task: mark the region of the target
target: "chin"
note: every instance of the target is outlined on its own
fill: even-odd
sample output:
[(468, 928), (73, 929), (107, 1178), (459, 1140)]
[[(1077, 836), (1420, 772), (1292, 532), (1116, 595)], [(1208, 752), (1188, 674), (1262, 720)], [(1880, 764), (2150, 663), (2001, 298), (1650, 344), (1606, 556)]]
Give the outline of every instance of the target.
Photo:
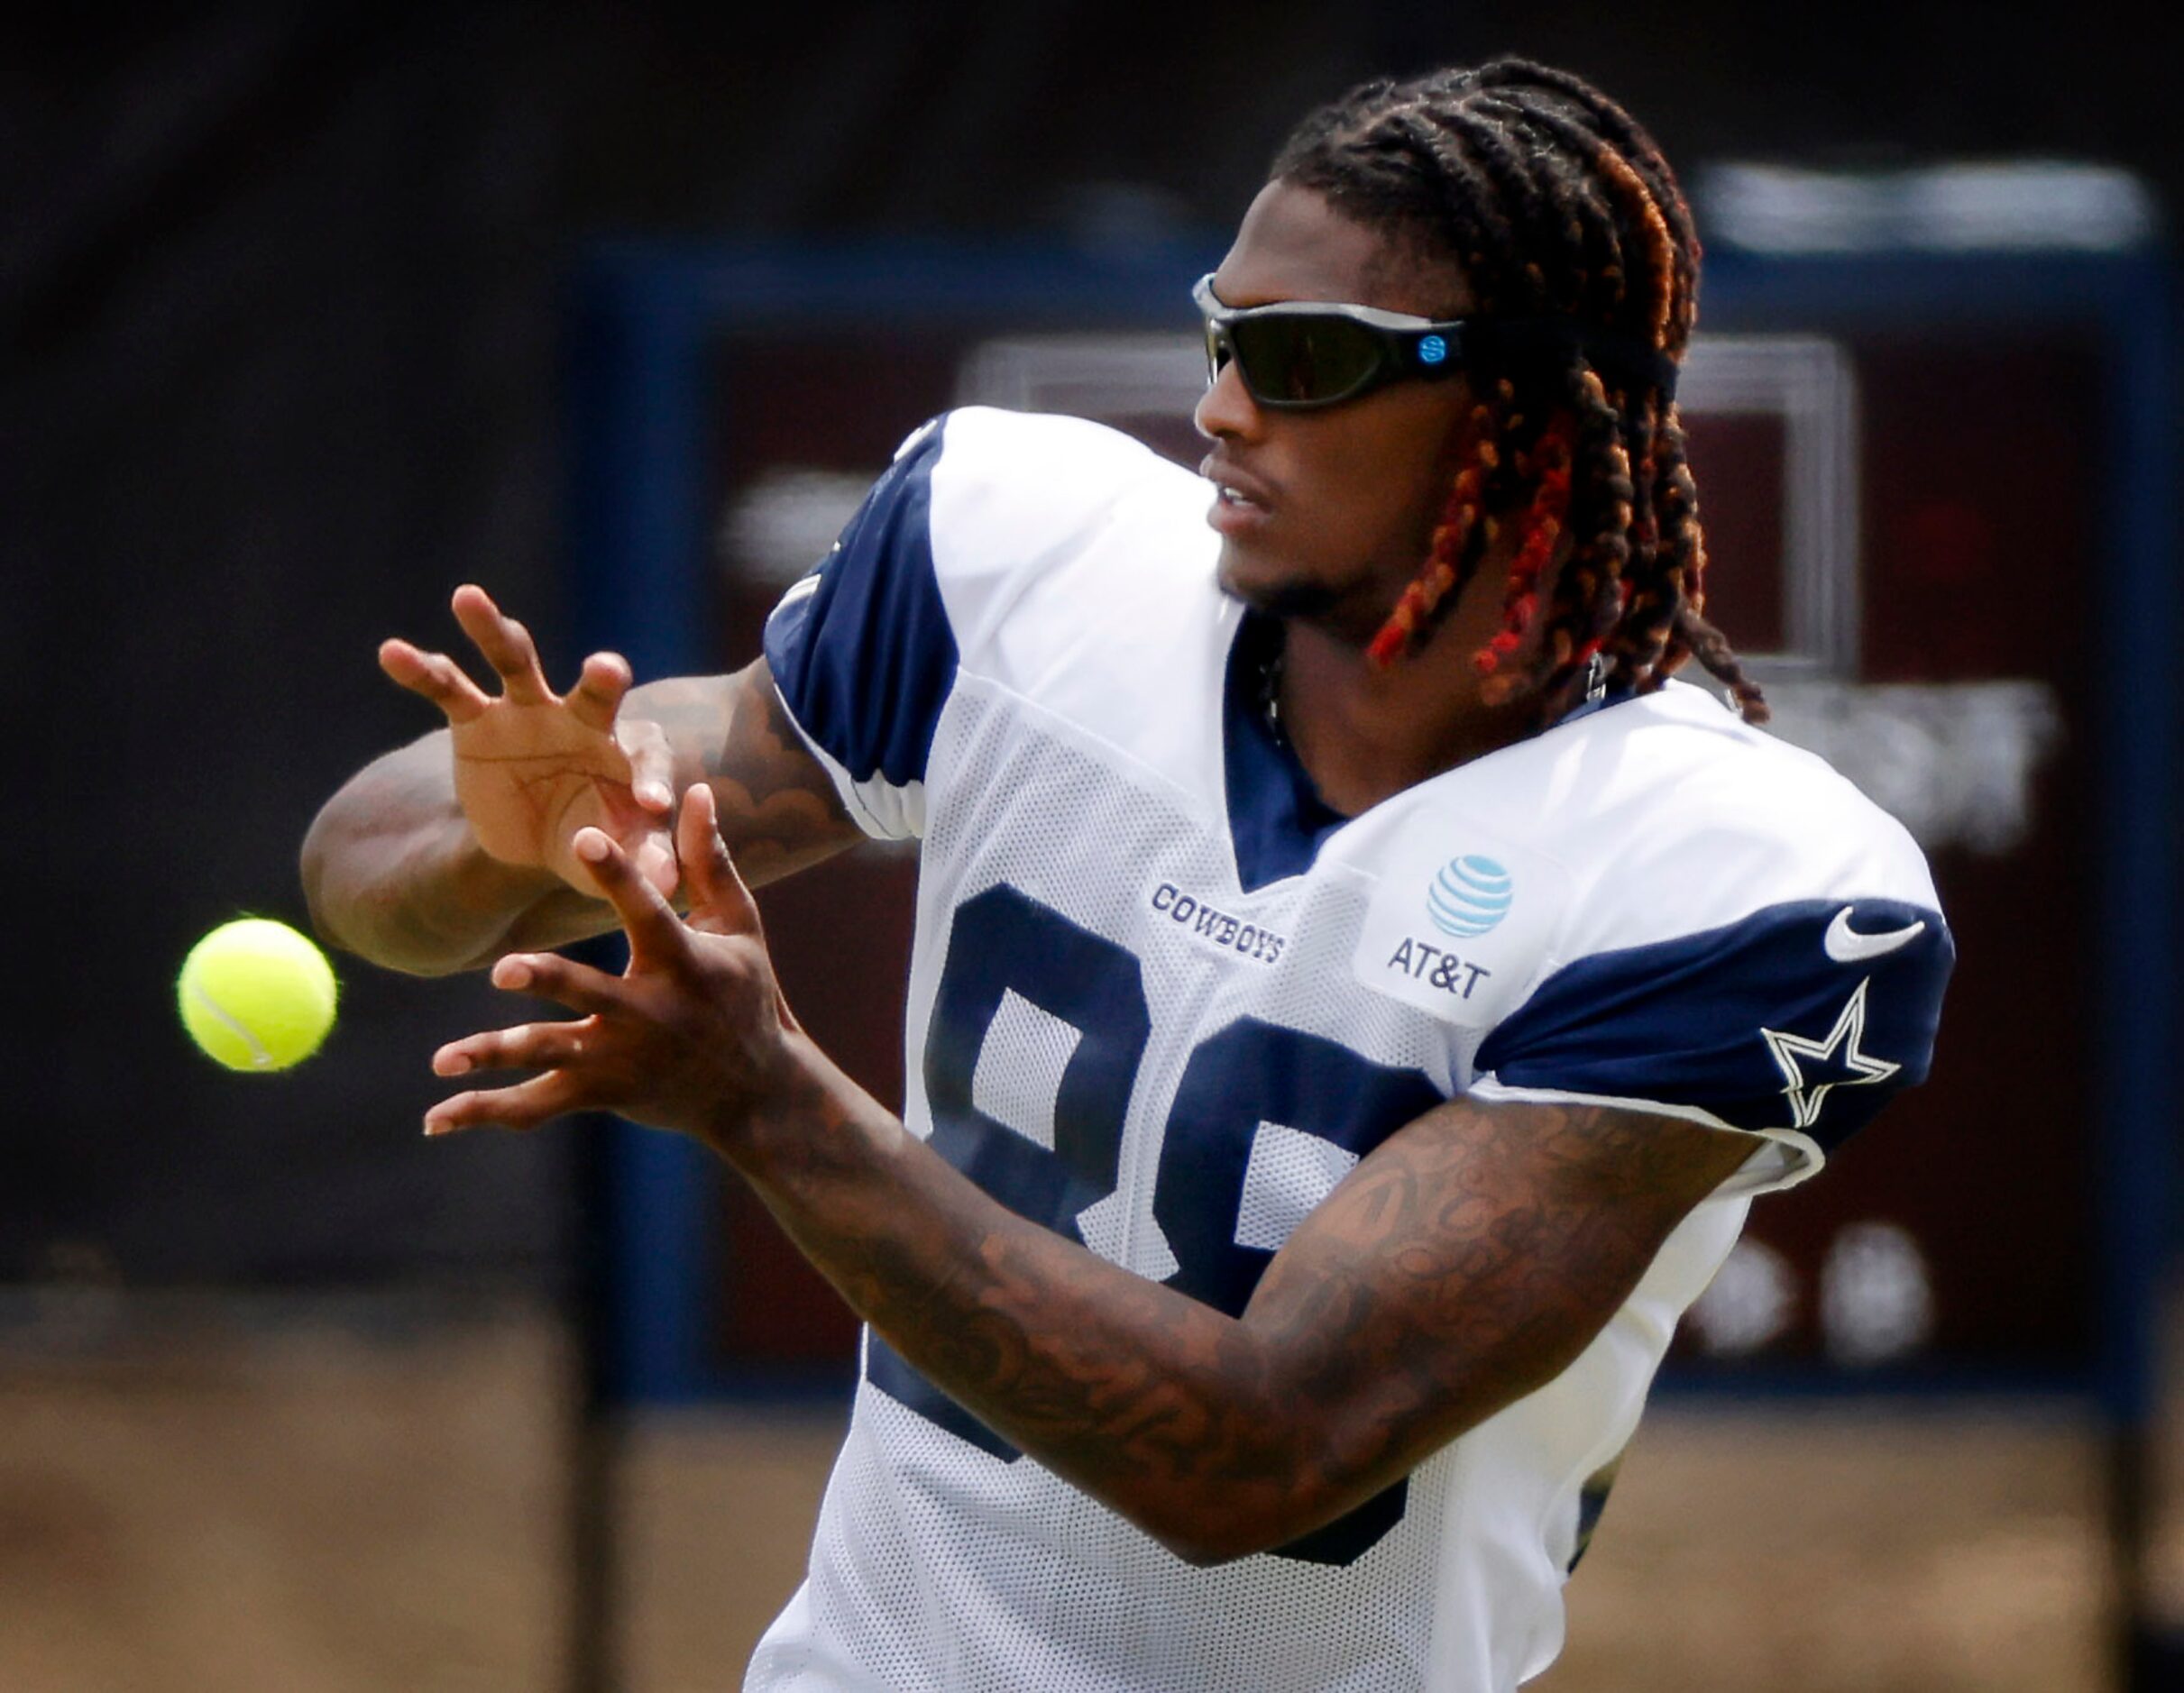
[(1293, 569), (1242, 554), (1232, 545), (1223, 546), (1216, 578), (1221, 591), (1252, 609), (1282, 619), (1325, 619), (1337, 609), (1341, 597), (1334, 587)]
[(1225, 547), (1217, 571), (1216, 584), (1225, 594), (1253, 610), (1281, 621), (1309, 626), (1343, 644), (1363, 649), (1381, 627), (1394, 601), (1392, 595), (1369, 588), (1362, 581), (1332, 581), (1289, 566), (1240, 556)]

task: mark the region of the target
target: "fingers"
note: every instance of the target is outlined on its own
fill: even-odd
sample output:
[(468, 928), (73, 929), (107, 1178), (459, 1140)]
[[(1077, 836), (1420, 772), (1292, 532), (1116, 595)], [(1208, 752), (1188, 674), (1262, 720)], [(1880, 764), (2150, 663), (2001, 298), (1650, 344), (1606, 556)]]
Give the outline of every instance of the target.
[(761, 929), (757, 905), (738, 871), (718, 828), (717, 799), (708, 784), (699, 782), (685, 793), (677, 823), (678, 856), (690, 879), (692, 926), (711, 934), (754, 934)]
[[(504, 615), (482, 588), (468, 583), (456, 590), (451, 603), (460, 626), (500, 679), (504, 695), (512, 703), (527, 706), (564, 703), (581, 724), (602, 733), (610, 733), (633, 677), (627, 661), (616, 653), (595, 653), (585, 659), (578, 680), (564, 701), (558, 700), (547, 684), (532, 636), (521, 623)], [(381, 645), (379, 658), (382, 670), (398, 683), (434, 701), (454, 724), (472, 721), (492, 701), (453, 658), (392, 638)], [(664, 732), (656, 725), (644, 725), (628, 737), (633, 760), (640, 746), (649, 750), (633, 790), (646, 809), (664, 812), (673, 806), (671, 758)]]
[(383, 641), (378, 654), (381, 669), (398, 684), (426, 698), (440, 709), (452, 725), (464, 723), (477, 718), (491, 703), (488, 697), (452, 658), (441, 654), (427, 652), (399, 638)]
[(671, 837), (663, 828), (647, 833), (637, 841), (630, 856), (638, 874), (665, 899), (672, 901), (680, 883), (680, 867)]
[(629, 786), (635, 798), (647, 810), (664, 815), (674, 808), (674, 752), (662, 726), (649, 721), (624, 722), (617, 728), (617, 737), (630, 763)]
[(495, 1125), (518, 1130), (533, 1129), (555, 1116), (581, 1108), (584, 1103), (579, 1083), (566, 1071), (556, 1070), (503, 1089), (465, 1091), (436, 1103), (425, 1114), (423, 1133), (431, 1138), (477, 1127)]
[(555, 953), (515, 953), (500, 958), (491, 970), (490, 978), (495, 987), (546, 998), (586, 1016), (610, 1011), (623, 1003), (622, 978)]
[(629, 939), (633, 968), (670, 969), (685, 956), (687, 945), (684, 925), (657, 888), (638, 871), (628, 855), (603, 830), (589, 827), (577, 831), (573, 842), (574, 850), (617, 914)]
[(452, 1077), (491, 1069), (538, 1068), (547, 1073), (506, 1088), (467, 1091), (438, 1103), (426, 1114), (424, 1134), (436, 1136), (486, 1124), (527, 1130), (583, 1104), (581, 1063), (598, 1028), (597, 1015), (617, 1005), (619, 979), (555, 954), (512, 954), (498, 961), (491, 975), (495, 985), (552, 999), (584, 1014), (575, 1020), (531, 1023), (473, 1035), (443, 1046), (431, 1060), (435, 1074)]
[(450, 1078), (476, 1071), (521, 1068), (551, 1069), (563, 1067), (580, 1058), (595, 1025), (590, 1017), (574, 1020), (521, 1024), (510, 1028), (477, 1033), (443, 1046), (433, 1055), (432, 1068), (437, 1075)]
[(627, 661), (617, 654), (595, 652), (584, 660), (578, 681), (565, 699), (572, 714), (589, 728), (603, 732), (610, 730), (623, 698), (631, 684), (632, 674)]
[(533, 640), (521, 624), (503, 614), (482, 588), (468, 583), (456, 590), (451, 603), (462, 628), (501, 679), (504, 693), (514, 703), (528, 705), (550, 704), (555, 697), (546, 684)]

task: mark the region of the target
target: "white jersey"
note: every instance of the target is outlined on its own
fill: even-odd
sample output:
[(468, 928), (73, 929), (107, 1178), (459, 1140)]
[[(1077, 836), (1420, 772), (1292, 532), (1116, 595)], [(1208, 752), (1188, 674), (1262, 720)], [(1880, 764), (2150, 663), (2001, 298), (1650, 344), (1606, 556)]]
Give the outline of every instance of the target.
[(852, 1423), (821, 1512), (807, 1580), (758, 1647), (747, 1688), (1121, 1693), (1512, 1688), (1546, 1667), (1563, 1642), (1562, 1585), (1671, 1336), (1735, 1240), (1752, 1193), (1795, 1181), (1927, 1064), (1950, 947), (1925, 864), (1904, 831), (1817, 760), (1744, 726), (1706, 692), (1682, 685), (1602, 707), (1400, 792), (1351, 820), (1328, 811), (1256, 704), (1254, 660), (1271, 627), (1217, 591), (1207, 484), (1119, 434), (1077, 420), (966, 409), (913, 435), (829, 558), (782, 600), (765, 645), (784, 701), (868, 832), (923, 842), (906, 1031), (907, 1125), (999, 1201), (1109, 1260), (1234, 1314), (1298, 1222), (1381, 1140), (1447, 1098), (1613, 1101), (1751, 1134), (1753, 1157), (1674, 1232), (1628, 1302), (1562, 1375), (1450, 1444), (1388, 1491), (1289, 1547), (1213, 1568), (1192, 1567), (970, 1416), (868, 1331)]

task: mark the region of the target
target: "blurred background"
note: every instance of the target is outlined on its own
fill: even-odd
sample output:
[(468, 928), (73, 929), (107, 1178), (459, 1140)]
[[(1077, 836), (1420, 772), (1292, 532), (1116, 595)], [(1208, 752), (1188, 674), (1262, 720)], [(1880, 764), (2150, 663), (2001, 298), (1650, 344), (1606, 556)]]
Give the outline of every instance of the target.
[[(294, 856), (315, 808), (355, 766), (432, 722), (372, 661), (384, 635), (449, 643), (448, 590), (479, 580), (537, 630), (562, 678), (593, 645), (630, 651), (642, 676), (741, 663), (764, 610), (921, 418), (965, 398), (1093, 413), (1181, 453), (1197, 371), (1185, 288), (1215, 261), (1286, 127), (1359, 78), (1521, 51), (1590, 76), (1651, 127), (1697, 200), (1711, 257), (1688, 400), (1726, 629), (1766, 664), (1785, 735), (1823, 750), (1906, 819), (1932, 856), (1963, 950), (1934, 1075), (1815, 1184), (1758, 1207), (1749, 1240), (1693, 1320), (1572, 1593), (1573, 1643), (1549, 1689), (2160, 1688), (2161, 1638), (2184, 1617), (2184, 1544), (2171, 1504), (2184, 1409), (2167, 1385), (2175, 901), (2174, 274), (2166, 233), (2184, 172), (2174, 30), (2109, 6), (1662, 7), (1278, 4), (1198, 15), (1124, 3), (939, 4), (794, 13), (628, 5), (215, 6), (20, 23), (0, 64), (0, 643), (18, 673), (8, 754), (26, 767), (5, 843), (23, 978), (0, 1154), (0, 1687), (28, 1689), (700, 1688), (736, 1684), (750, 1642), (794, 1583), (848, 1386), (851, 1325), (749, 1204), (693, 1158), (603, 1125), (423, 1144), (432, 1047), (500, 1011), (475, 981), (413, 982), (343, 959), (344, 1018), (323, 1055), (286, 1076), (232, 1077), (190, 1049), (171, 1012), (171, 977), (197, 933), (243, 911), (304, 921)], [(874, 852), (767, 896), (789, 990), (821, 1036), (882, 1092), (901, 1087), (893, 981), (912, 863)]]

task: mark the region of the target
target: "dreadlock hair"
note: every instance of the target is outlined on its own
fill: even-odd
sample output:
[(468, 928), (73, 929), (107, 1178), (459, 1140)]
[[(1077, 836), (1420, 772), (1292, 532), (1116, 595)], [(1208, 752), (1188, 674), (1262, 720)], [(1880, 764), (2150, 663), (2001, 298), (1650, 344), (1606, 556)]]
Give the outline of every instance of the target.
[[(1476, 460), (1458, 470), (1427, 560), (1368, 650), (1375, 663), (1390, 664), (1422, 643), (1466, 584), (1503, 523), (1515, 519), (1521, 536), (1505, 589), (1502, 629), (1473, 656), (1492, 704), (1530, 696), (1549, 714), (1601, 657), (1607, 688), (1649, 693), (1693, 655), (1727, 687), (1747, 721), (1766, 722), (1769, 709), (1721, 634), (1703, 618), (1705, 553), (1685, 438), (1671, 389), (1694, 321), (1700, 249), (1686, 201), (1656, 144), (1624, 110), (1575, 75), (1506, 57), (1476, 68), (1364, 84), (1307, 117), (1276, 155), (1271, 178), (1318, 192), (1339, 212), (1428, 257), (1454, 261), (1472, 288), (1473, 318), (1565, 333), (1510, 336), (1503, 354), (1465, 360), (1475, 397)], [(1572, 547), (1541, 606), (1546, 566), (1565, 533)], [(1521, 666), (1517, 656), (1543, 616), (1536, 648)]]

